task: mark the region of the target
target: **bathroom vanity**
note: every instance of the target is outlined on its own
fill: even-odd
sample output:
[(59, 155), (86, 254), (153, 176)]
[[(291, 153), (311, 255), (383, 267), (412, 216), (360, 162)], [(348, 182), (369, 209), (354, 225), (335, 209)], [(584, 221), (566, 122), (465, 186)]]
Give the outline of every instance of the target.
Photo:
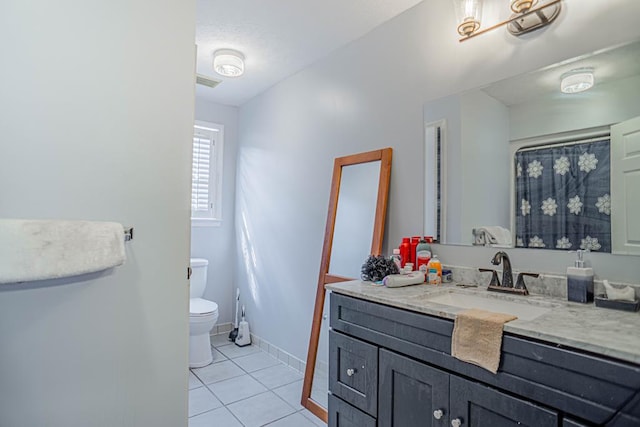
[[(473, 291), (462, 291), (454, 286), (438, 287), (427, 285), (390, 289), (358, 281), (326, 285), (331, 292), (329, 383), (329, 427), (487, 426), (494, 427), (525, 425), (535, 427), (556, 426), (640, 426), (640, 314), (614, 311), (536, 296), (518, 297), (491, 296), (483, 287)], [(465, 308), (445, 304), (449, 300), (489, 300), (488, 304), (512, 303), (512, 310), (523, 310), (518, 319), (505, 325), (500, 367), (497, 374), (451, 357), (451, 339), (456, 313)]]

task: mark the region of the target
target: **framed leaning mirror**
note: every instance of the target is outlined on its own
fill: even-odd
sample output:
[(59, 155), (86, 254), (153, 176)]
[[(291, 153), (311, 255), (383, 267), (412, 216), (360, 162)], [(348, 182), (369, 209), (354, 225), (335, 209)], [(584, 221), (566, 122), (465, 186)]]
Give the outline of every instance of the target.
[(327, 395), (328, 375), (327, 371), (328, 355), (327, 319), (328, 302), (326, 298), (325, 284), (356, 279), (360, 277), (360, 269), (369, 254), (379, 255), (382, 250), (391, 168), (392, 152), (391, 147), (377, 150), (336, 158), (334, 164), (322, 254), (318, 279), (312, 324), (301, 399), (301, 404), (318, 417), (327, 422)]

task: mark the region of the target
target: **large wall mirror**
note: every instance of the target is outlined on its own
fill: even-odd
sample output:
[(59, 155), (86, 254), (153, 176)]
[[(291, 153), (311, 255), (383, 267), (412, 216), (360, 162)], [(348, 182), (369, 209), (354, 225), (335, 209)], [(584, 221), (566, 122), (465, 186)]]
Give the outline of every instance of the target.
[[(640, 255), (640, 228), (634, 219), (640, 216), (640, 43), (636, 41), (572, 59), (480, 88), (426, 103), (424, 107), (425, 135), (425, 163), (433, 173), (425, 177), (425, 233), (440, 236), (440, 242), (446, 244), (574, 250), (582, 247), (601, 252)], [(561, 78), (576, 72), (593, 71), (595, 83), (591, 89), (576, 93), (561, 93)]]
[(329, 355), (328, 342), (328, 300), (325, 290), (324, 284), (356, 279), (360, 277), (360, 268), (369, 254), (379, 255), (382, 249), (392, 157), (392, 148), (378, 150), (341, 157), (335, 159), (321, 262), (317, 288), (301, 402), (304, 406), (321, 419), (327, 422), (328, 366)]

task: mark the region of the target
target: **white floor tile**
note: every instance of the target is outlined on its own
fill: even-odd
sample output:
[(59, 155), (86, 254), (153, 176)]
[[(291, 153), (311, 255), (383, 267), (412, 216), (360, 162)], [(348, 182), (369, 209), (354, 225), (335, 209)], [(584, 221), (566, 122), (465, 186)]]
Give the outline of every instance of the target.
[(249, 375), (245, 375), (218, 382), (208, 385), (209, 389), (226, 405), (267, 391), (265, 387)]
[(268, 424), (264, 427), (316, 427), (316, 425), (308, 419), (299, 413), (295, 413)]
[(192, 372), (205, 384), (210, 384), (215, 382), (224, 380), (245, 374), (245, 372), (231, 361), (228, 360), (212, 364), (202, 368), (193, 369)]
[[(269, 347), (262, 350), (258, 344), (240, 348), (227, 339), (228, 334), (221, 334), (212, 337), (212, 351), (214, 363), (206, 367), (189, 370), (189, 427), (251, 427), (255, 426), (282, 427), (326, 427), (325, 423), (300, 405), (302, 385), (302, 374), (276, 360), (279, 353), (270, 356)], [(318, 393), (317, 387), (325, 381), (316, 378), (313, 393)], [(202, 388), (203, 383), (208, 386)]]
[(188, 411), (189, 417), (221, 407), (222, 403), (205, 387), (201, 387), (189, 391)]
[(228, 358), (215, 348), (212, 348), (212, 352), (213, 362), (211, 363), (217, 363), (226, 360), (228, 360)]
[(308, 410), (307, 409), (303, 409), (303, 410), (297, 413), (301, 414), (315, 425), (319, 427), (325, 427), (328, 425), (327, 424)]
[(211, 342), (213, 346), (217, 348), (217, 347), (229, 345), (233, 344), (233, 342), (229, 341), (228, 338), (228, 333), (226, 334), (220, 334), (212, 336), (211, 337)]
[(245, 427), (259, 427), (282, 418), (295, 412), (293, 408), (286, 403), (272, 392), (269, 391), (232, 404), (227, 407), (242, 423)]
[(189, 419), (188, 427), (243, 427), (242, 425), (227, 408), (222, 407), (196, 416)]
[(300, 404), (301, 400), (302, 388), (303, 382), (304, 381), (300, 380), (284, 386), (276, 388), (272, 390), (274, 392), (283, 399), (297, 411), (305, 408)]
[(278, 364), (278, 365), (259, 370), (250, 374), (268, 388), (271, 389), (279, 387), (302, 379), (304, 377), (300, 373), (282, 364)]
[(189, 373), (189, 390), (203, 386), (203, 384), (190, 370)]
[(240, 347), (234, 344), (231, 345), (216, 348), (227, 357), (231, 359), (244, 356), (255, 353), (261, 351), (259, 347), (251, 345), (243, 347)]
[(249, 355), (236, 358), (232, 361), (246, 371), (251, 372), (269, 367), (281, 364), (281, 362), (276, 359), (263, 351), (260, 351)]

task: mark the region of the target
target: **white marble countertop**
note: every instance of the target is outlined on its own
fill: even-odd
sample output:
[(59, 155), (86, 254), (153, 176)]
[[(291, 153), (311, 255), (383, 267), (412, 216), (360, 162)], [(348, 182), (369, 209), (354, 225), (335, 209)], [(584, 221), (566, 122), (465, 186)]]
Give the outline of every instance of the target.
[(518, 319), (505, 324), (504, 331), (511, 334), (538, 339), (640, 364), (640, 312), (628, 312), (597, 307), (593, 304), (580, 304), (540, 295), (519, 296), (486, 291), (485, 287), (463, 289), (452, 284), (446, 284), (441, 286), (419, 285), (396, 288), (390, 288), (362, 281), (349, 281), (325, 285), (328, 290), (374, 302), (409, 310), (451, 319), (455, 319), (457, 313), (465, 309), (427, 301), (430, 296), (453, 290), (454, 292), (522, 303), (548, 308), (548, 312), (530, 320)]

